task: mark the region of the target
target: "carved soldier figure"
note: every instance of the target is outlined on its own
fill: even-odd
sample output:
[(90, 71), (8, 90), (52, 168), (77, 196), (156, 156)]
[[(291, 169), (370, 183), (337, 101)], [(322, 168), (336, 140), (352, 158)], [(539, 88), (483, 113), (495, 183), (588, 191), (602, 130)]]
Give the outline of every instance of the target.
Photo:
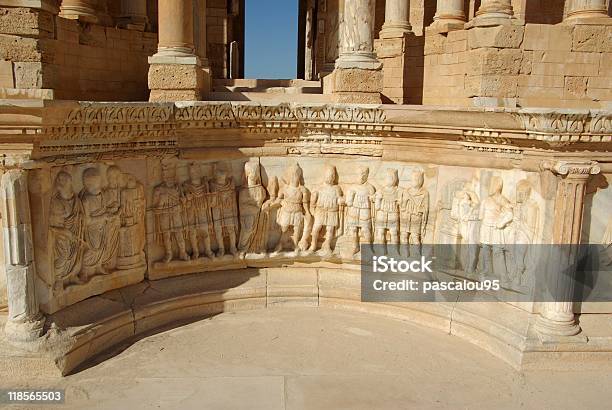
[(238, 228), (236, 195), (235, 186), (232, 177), (228, 176), (225, 170), (216, 167), (214, 179), (210, 183), (211, 197), (211, 204), (214, 226), (218, 247), (218, 251), (217, 256), (221, 257), (225, 255), (224, 235), (228, 237), (230, 249), (230, 254), (235, 256), (237, 253), (236, 241)]
[(277, 221), (281, 229), (281, 237), (275, 249), (275, 253), (282, 251), (285, 238), (290, 227), (294, 229), (291, 237), (293, 244), (293, 250), (297, 253), (300, 249), (305, 249), (305, 245), (302, 237), (305, 217), (311, 217), (309, 206), (309, 192), (302, 184), (301, 180), (302, 176), (302, 170), (298, 164), (289, 167), (287, 171), (287, 183), (281, 187), (277, 201), (279, 201), (281, 206), (278, 215)]
[(83, 233), (85, 249), (83, 257), (82, 277), (83, 281), (96, 274), (109, 274), (103, 267), (105, 262), (104, 258), (107, 242), (107, 236), (109, 232), (107, 213), (107, 208), (102, 189), (102, 178), (98, 169), (93, 167), (85, 170), (82, 176), (83, 188), (79, 195), (84, 209), (84, 226)]
[(345, 202), (341, 188), (337, 185), (337, 172), (335, 166), (325, 166), (324, 177), (324, 183), (319, 189), (312, 192), (310, 203), (311, 211), (314, 215), (314, 225), (312, 231), (311, 245), (308, 252), (312, 252), (316, 251), (318, 238), (322, 227), (325, 227), (325, 239), (321, 248), (323, 255), (329, 255), (332, 253), (331, 244), (337, 229), (342, 227), (340, 218), (341, 208)]
[(368, 182), (369, 172), (369, 168), (364, 166), (359, 168), (359, 184), (354, 186), (349, 189), (346, 202), (348, 207), (347, 218), (347, 228), (354, 241), (353, 250), (353, 254), (359, 253), (360, 235), (364, 238), (365, 243), (372, 244), (372, 204), (376, 190), (373, 185)]
[(388, 169), (385, 179), (383, 188), (375, 194), (375, 207), (376, 215), (375, 219), (376, 241), (382, 245), (386, 245), (386, 237), (387, 231), (390, 235), (390, 244), (396, 248), (399, 243), (399, 220), (401, 193), (398, 186), (399, 182), (398, 173), (396, 169)]
[(182, 188), (182, 193), (186, 217), (187, 230), (192, 250), (192, 258), (197, 259), (200, 255), (200, 250), (198, 236), (202, 237), (204, 244), (204, 253), (209, 259), (214, 256), (211, 249), (210, 228), (211, 217), (209, 203), (208, 205), (209, 190), (207, 182), (202, 179), (199, 164), (191, 164), (189, 168), (189, 180), (183, 183)]
[(60, 171), (55, 178), (50, 206), (49, 224), (53, 240), (53, 260), (55, 283), (54, 287), (58, 290), (63, 290), (67, 285), (82, 283), (78, 276), (81, 268), (83, 221), (83, 211), (81, 201), (74, 192), (72, 176), (64, 171)]
[(120, 169), (116, 166), (109, 166), (107, 170), (107, 186), (103, 191), (103, 195), (106, 208), (107, 228), (104, 260), (106, 269), (113, 269), (116, 265), (116, 260), (119, 244), (119, 231), (121, 224), (120, 218), (121, 196), (121, 184), (123, 177)]
[(499, 278), (506, 280), (507, 270), (504, 252), (506, 243), (505, 230), (513, 219), (513, 214), (511, 205), (508, 199), (502, 195), (503, 185), (503, 180), (499, 176), (494, 176), (491, 180), (488, 198), (483, 201), (480, 212), (481, 227), (480, 230), (480, 241), (483, 252), (483, 275), (490, 275), (496, 270)]
[(516, 204), (514, 208), (514, 219), (512, 223), (514, 231), (514, 243), (512, 248), (514, 251), (514, 276), (513, 280), (514, 284), (519, 285), (522, 283), (523, 275), (526, 269), (526, 265), (528, 254), (528, 245), (534, 243), (539, 222), (539, 209), (538, 205), (531, 197), (531, 187), (529, 181), (522, 180), (517, 183), (516, 190)]
[(163, 182), (155, 187), (153, 194), (153, 206), (155, 214), (156, 228), (157, 237), (161, 239), (165, 252), (164, 262), (168, 263), (173, 260), (172, 239), (176, 241), (179, 251), (179, 257), (185, 261), (189, 261), (190, 257), (186, 252), (185, 240), (183, 235), (184, 225), (181, 202), (181, 195), (175, 181), (175, 167), (172, 165), (162, 165), (162, 176)]
[(420, 169), (414, 169), (411, 174), (410, 187), (403, 191), (400, 206), (400, 239), (402, 244), (414, 246), (419, 254), (422, 243), (422, 239), (425, 234), (429, 211), (429, 194), (424, 187), (424, 172)]
[(261, 183), (260, 168), (259, 164), (252, 162), (246, 162), (244, 168), (244, 172), (246, 185), (241, 188), (239, 192), (240, 226), (240, 237), (238, 249), (244, 257), (248, 253), (261, 253), (265, 252), (266, 244), (267, 219), (265, 217), (265, 212), (262, 208), (266, 199), (267, 194), (266, 190)]
[(120, 213), (121, 227), (119, 231), (118, 269), (130, 269), (144, 265), (145, 259), (144, 255), (145, 233), (144, 225), (145, 205), (144, 187), (136, 179), (133, 175), (128, 174), (124, 174), (125, 186), (121, 191), (121, 202)]

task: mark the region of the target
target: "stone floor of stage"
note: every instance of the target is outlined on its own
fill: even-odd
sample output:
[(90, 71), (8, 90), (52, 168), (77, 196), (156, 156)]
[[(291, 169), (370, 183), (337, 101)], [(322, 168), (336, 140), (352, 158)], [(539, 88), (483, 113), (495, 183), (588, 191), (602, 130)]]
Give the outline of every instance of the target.
[(51, 408), (94, 409), (335, 409), (450, 408), (522, 408), (544, 409), (606, 408), (612, 400), (612, 371), (532, 371), (520, 373), (476, 346), (438, 331), (378, 316), (320, 308), (285, 308), (223, 314), (144, 338), (108, 359), (63, 379), (18, 381), (0, 381), (5, 387), (66, 388), (66, 406), (45, 406)]

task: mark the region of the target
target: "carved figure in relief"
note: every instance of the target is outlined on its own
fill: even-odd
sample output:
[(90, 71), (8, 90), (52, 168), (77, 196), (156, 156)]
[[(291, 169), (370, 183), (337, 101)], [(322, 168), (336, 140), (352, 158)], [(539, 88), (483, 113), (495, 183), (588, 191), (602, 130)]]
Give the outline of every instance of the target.
[(539, 208), (537, 203), (531, 197), (531, 186), (528, 180), (520, 180), (516, 187), (516, 204), (514, 208), (514, 219), (512, 223), (514, 234), (513, 253), (514, 265), (514, 271), (513, 284), (520, 285), (523, 281), (523, 275), (526, 270), (529, 245), (534, 243), (536, 236), (536, 231), (539, 224)]
[(110, 254), (106, 252), (108, 234), (110, 231), (107, 225), (108, 220), (107, 213), (108, 209), (102, 189), (102, 178), (98, 169), (92, 166), (84, 171), (82, 176), (83, 188), (79, 196), (83, 206), (84, 212), (84, 226), (83, 235), (85, 248), (83, 256), (82, 279), (86, 280), (90, 277), (96, 274), (109, 274), (103, 265), (108, 261), (104, 258)]
[(120, 202), (120, 216), (119, 243), (117, 264), (117, 268), (121, 270), (136, 268), (144, 265), (145, 261), (144, 249), (145, 241), (145, 231), (144, 220), (146, 207), (144, 189), (134, 176), (129, 174), (123, 174), (124, 186), (121, 191)]
[(369, 168), (364, 166), (359, 168), (359, 184), (351, 187), (348, 191), (346, 203), (348, 208), (347, 213), (347, 228), (353, 240), (353, 254), (357, 254), (360, 250), (360, 237), (362, 237), (364, 242), (370, 246), (372, 242), (372, 224), (373, 218), (372, 205), (376, 191), (373, 185), (369, 183), (368, 179), (369, 175)]
[(465, 251), (465, 261), (463, 265), (466, 272), (471, 274), (476, 271), (478, 262), (479, 238), (479, 222), (480, 201), (477, 194), (470, 189), (466, 184), (463, 190), (457, 192), (457, 196), (456, 201), (453, 201), (453, 207), (451, 213), (451, 217), (458, 221), (459, 231), (462, 246)]
[(119, 168), (115, 166), (109, 166), (106, 173), (107, 179), (107, 185), (103, 191), (103, 196), (106, 209), (107, 226), (105, 250), (104, 258), (107, 269), (112, 269), (116, 267), (116, 260), (119, 247), (119, 231), (121, 224), (120, 218), (121, 196), (121, 190), (122, 174)]
[(278, 178), (276, 176), (272, 176), (269, 180), (267, 187), (269, 198), (262, 206), (262, 213), (260, 217), (263, 218), (262, 223), (264, 231), (264, 238), (262, 239), (264, 248), (264, 252), (268, 252), (268, 243), (271, 232), (279, 229), (279, 226), (277, 222), (277, 215), (276, 211), (280, 208), (280, 201), (278, 200), (279, 186)]
[(481, 221), (480, 236), (480, 241), (483, 253), (483, 275), (491, 275), (495, 272), (499, 277), (505, 280), (507, 273), (507, 267), (505, 258), (506, 232), (507, 227), (513, 219), (512, 207), (508, 199), (502, 195), (503, 187), (503, 181), (499, 176), (493, 176), (490, 183), (489, 195), (483, 202), (481, 208), (479, 217)]
[(77, 284), (82, 282), (78, 276), (81, 270), (83, 219), (83, 208), (80, 200), (74, 192), (72, 175), (64, 171), (57, 173), (54, 183), (49, 212), (49, 224), (52, 235), (53, 251), (53, 262), (55, 283), (54, 288), (60, 290), (71, 284)]
[(416, 252), (421, 253), (422, 238), (425, 236), (429, 212), (429, 193), (424, 187), (424, 172), (420, 169), (414, 169), (411, 175), (410, 187), (404, 190), (401, 195), (400, 210), (400, 239), (402, 244), (410, 245)]
[(239, 250), (244, 257), (247, 253), (262, 253), (266, 251), (266, 240), (267, 224), (266, 211), (263, 207), (265, 202), (266, 208), (270, 205), (266, 201), (267, 193), (261, 182), (260, 168), (259, 164), (251, 162), (247, 162), (244, 167), (244, 172), (246, 183), (239, 191), (240, 231)]
[(314, 223), (311, 236), (311, 244), (308, 250), (310, 252), (316, 252), (319, 235), (322, 228), (325, 227), (325, 239), (320, 249), (324, 255), (330, 255), (332, 252), (331, 243), (335, 236), (337, 229), (343, 227), (343, 207), (345, 203), (342, 190), (337, 183), (337, 175), (336, 166), (325, 166), (324, 177), (324, 183), (319, 189), (312, 192), (310, 203), (311, 212), (314, 217)]
[(189, 180), (183, 183), (181, 192), (185, 211), (186, 223), (186, 229), (192, 250), (192, 256), (195, 260), (200, 257), (200, 243), (199, 238), (203, 239), (204, 253), (209, 259), (214, 257), (211, 247), (210, 231), (212, 218), (209, 202), (210, 195), (208, 184), (202, 177), (200, 168), (198, 164), (191, 164), (189, 167)]
[(278, 213), (277, 222), (280, 226), (281, 230), (281, 237), (274, 251), (279, 252), (283, 250), (283, 246), (290, 227), (294, 229), (291, 238), (293, 244), (292, 248), (295, 252), (306, 249), (305, 241), (301, 240), (304, 228), (305, 218), (311, 217), (309, 206), (309, 192), (302, 184), (302, 169), (296, 164), (289, 167), (287, 171), (287, 183), (280, 188), (277, 201), (280, 201), (280, 209)]
[(155, 187), (153, 194), (153, 208), (155, 216), (156, 235), (163, 245), (165, 252), (164, 262), (168, 263), (173, 260), (172, 238), (174, 239), (179, 250), (179, 257), (184, 261), (189, 261), (190, 258), (186, 251), (186, 246), (184, 236), (184, 224), (180, 191), (175, 181), (175, 166), (163, 164), (162, 169), (162, 176), (163, 182)]
[(230, 250), (229, 251), (231, 255), (237, 255), (237, 243), (238, 217), (235, 186), (232, 178), (228, 176), (226, 171), (220, 168), (215, 168), (215, 178), (210, 182), (211, 198), (211, 204), (214, 226), (218, 247), (217, 256), (221, 257), (225, 255), (226, 251), (224, 241), (224, 236), (228, 237)]
[(396, 250), (399, 243), (399, 226), (401, 193), (398, 186), (399, 182), (398, 173), (397, 169), (388, 169), (385, 179), (383, 188), (375, 194), (375, 212), (376, 210), (375, 222), (376, 240), (379, 245), (387, 244), (386, 237), (388, 231), (390, 236), (390, 243)]

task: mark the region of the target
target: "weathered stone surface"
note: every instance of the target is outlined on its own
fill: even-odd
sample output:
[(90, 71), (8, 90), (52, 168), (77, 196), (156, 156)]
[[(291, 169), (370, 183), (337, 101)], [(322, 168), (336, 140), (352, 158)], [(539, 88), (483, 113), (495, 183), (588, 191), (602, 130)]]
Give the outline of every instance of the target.
[(42, 38), (52, 38), (54, 31), (53, 15), (47, 12), (30, 8), (6, 8), (0, 7), (0, 34), (8, 34)]
[(334, 92), (356, 92), (369, 93), (367, 92), (378, 93), (382, 91), (382, 70), (341, 69), (337, 69), (334, 73)]
[(518, 76), (502, 75), (483, 75), (479, 76), (468, 76), (466, 82), (466, 90), (469, 96), (488, 97), (517, 97), (518, 80)]
[(605, 26), (579, 25), (574, 27), (572, 39), (572, 51), (601, 52), (610, 47), (610, 33)]
[(586, 96), (587, 82), (587, 77), (565, 77), (565, 93), (574, 98), (583, 98)]
[(471, 75), (508, 74), (518, 74), (522, 66), (523, 54), (522, 50), (512, 49), (507, 49), (488, 48), (484, 49), (471, 50), (468, 55), (468, 60), (467, 64), (468, 70)]
[(150, 91), (150, 96), (149, 101), (156, 102), (179, 101), (196, 101), (200, 99), (201, 95), (199, 91), (193, 90), (174, 90), (158, 89), (154, 89)]
[(202, 86), (203, 78), (203, 74), (200, 68), (196, 65), (182, 64), (152, 64), (149, 69), (148, 80), (149, 88), (153, 90), (183, 90), (198, 89)]
[(485, 47), (508, 48), (519, 48), (523, 40), (524, 32), (525, 31), (524, 26), (504, 25), (489, 27), (475, 27), (467, 30), (468, 36), (468, 44), (470, 49)]
[(0, 34), (0, 59), (12, 61), (18, 61), (22, 62), (26, 61), (41, 61), (42, 56), (36, 39), (10, 35)]
[(15, 83), (13, 71), (13, 66), (12, 62), (8, 61), (0, 61), (0, 87), (11, 88), (15, 87)]
[(434, 33), (426, 31), (424, 51), (424, 55), (440, 54), (444, 53), (447, 40), (446, 36), (442, 34)]

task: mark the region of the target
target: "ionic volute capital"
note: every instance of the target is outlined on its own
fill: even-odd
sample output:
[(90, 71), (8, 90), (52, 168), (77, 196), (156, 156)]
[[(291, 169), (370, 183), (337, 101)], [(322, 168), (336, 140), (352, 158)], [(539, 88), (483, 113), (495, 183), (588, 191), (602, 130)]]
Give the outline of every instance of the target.
[(542, 162), (541, 167), (544, 170), (548, 170), (557, 175), (570, 178), (583, 178), (586, 180), (592, 175), (597, 175), (602, 171), (597, 161), (561, 160), (547, 160)]

